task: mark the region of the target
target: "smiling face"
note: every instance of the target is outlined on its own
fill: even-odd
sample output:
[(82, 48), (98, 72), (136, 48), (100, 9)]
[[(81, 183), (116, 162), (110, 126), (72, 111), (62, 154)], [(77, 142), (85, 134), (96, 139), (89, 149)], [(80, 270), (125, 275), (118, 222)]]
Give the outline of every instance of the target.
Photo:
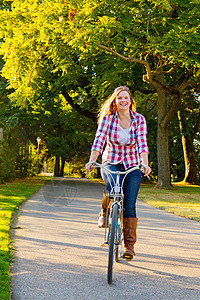
[(128, 92), (126, 91), (122, 91), (117, 95), (116, 100), (116, 104), (118, 112), (119, 111), (124, 111), (129, 110), (131, 104), (131, 100)]

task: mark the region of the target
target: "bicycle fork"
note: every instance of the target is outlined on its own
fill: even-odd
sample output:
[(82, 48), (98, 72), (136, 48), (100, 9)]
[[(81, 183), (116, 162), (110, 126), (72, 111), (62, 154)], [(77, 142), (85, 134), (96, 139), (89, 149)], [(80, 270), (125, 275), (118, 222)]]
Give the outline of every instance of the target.
[(112, 203), (110, 210), (109, 222), (108, 227), (108, 231), (107, 233), (105, 229), (105, 244), (109, 244), (109, 240), (111, 229), (113, 213), (113, 209), (116, 204), (118, 208), (118, 210), (117, 208), (118, 213), (115, 226), (116, 226), (117, 230), (116, 229), (116, 234), (115, 245), (119, 245), (118, 246), (122, 244), (121, 236), (122, 230), (121, 226), (123, 217), (122, 206), (122, 200), (120, 200), (120, 201)]

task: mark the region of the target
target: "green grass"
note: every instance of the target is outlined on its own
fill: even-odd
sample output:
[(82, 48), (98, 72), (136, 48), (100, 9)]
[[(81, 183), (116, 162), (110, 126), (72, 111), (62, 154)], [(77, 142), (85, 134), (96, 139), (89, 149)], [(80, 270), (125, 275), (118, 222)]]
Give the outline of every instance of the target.
[(141, 200), (149, 204), (158, 208), (175, 214), (180, 216), (200, 222), (200, 186), (186, 185), (182, 185), (178, 183), (174, 183), (173, 186), (174, 188), (169, 190), (161, 189), (156, 188), (155, 185), (149, 184), (141, 184), (141, 186), (138, 197)]
[(10, 287), (9, 268), (9, 264), (11, 257), (10, 253), (11, 249), (9, 235), (10, 225), (12, 216), (15, 212), (21, 203), (37, 190), (49, 180), (52, 178), (46, 177), (39, 176), (37, 177), (27, 179), (17, 180), (11, 183), (0, 185), (0, 300), (6, 300), (10, 299)]

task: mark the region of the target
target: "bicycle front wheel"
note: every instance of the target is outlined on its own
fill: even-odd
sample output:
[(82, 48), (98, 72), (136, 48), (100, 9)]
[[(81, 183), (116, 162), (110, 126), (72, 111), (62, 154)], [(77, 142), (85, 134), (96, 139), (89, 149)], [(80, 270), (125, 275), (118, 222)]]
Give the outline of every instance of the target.
[(113, 264), (114, 256), (114, 252), (115, 248), (114, 246), (116, 230), (117, 230), (116, 223), (117, 223), (117, 219), (118, 205), (114, 205), (112, 213), (112, 219), (111, 230), (109, 242), (109, 250), (108, 267), (108, 271), (107, 276), (108, 284), (111, 284), (112, 282)]

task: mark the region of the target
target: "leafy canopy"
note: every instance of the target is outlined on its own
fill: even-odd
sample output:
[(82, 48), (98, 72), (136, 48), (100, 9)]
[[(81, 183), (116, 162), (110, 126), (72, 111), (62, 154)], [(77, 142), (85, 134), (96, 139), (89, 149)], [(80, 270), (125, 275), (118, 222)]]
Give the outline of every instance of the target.
[[(92, 109), (86, 99), (89, 95), (94, 98), (98, 93), (94, 87), (101, 86), (103, 93), (110, 85), (109, 70), (110, 74), (119, 73), (119, 68), (123, 68), (117, 59), (99, 50), (98, 45), (104, 45), (128, 58), (132, 57), (149, 61), (152, 69), (155, 55), (160, 58), (166, 74), (166, 80), (169, 85), (173, 85), (179, 75), (193, 68), (199, 69), (200, 59), (199, 46), (200, 34), (199, 1), (176, 0), (126, 1), (114, 0), (102, 1), (81, 0), (65, 1), (61, 0), (53, 1), (46, 0), (40, 1), (31, 0), (27, 1), (14, 0), (11, 5), (11, 10), (6, 8), (0, 12), (0, 21), (1, 37), (3, 41), (1, 45), (1, 53), (4, 57), (5, 63), (2, 74), (9, 80), (10, 88), (15, 89), (10, 98), (20, 105), (24, 105), (28, 102), (34, 102), (39, 96), (44, 95), (44, 90), (51, 94), (58, 94), (62, 86), (67, 85), (75, 101), (82, 105)], [(126, 67), (123, 73), (131, 71)], [(135, 74), (136, 82), (140, 81)], [(180, 70), (175, 74), (172, 70)], [(90, 88), (87, 92), (85, 87)]]

